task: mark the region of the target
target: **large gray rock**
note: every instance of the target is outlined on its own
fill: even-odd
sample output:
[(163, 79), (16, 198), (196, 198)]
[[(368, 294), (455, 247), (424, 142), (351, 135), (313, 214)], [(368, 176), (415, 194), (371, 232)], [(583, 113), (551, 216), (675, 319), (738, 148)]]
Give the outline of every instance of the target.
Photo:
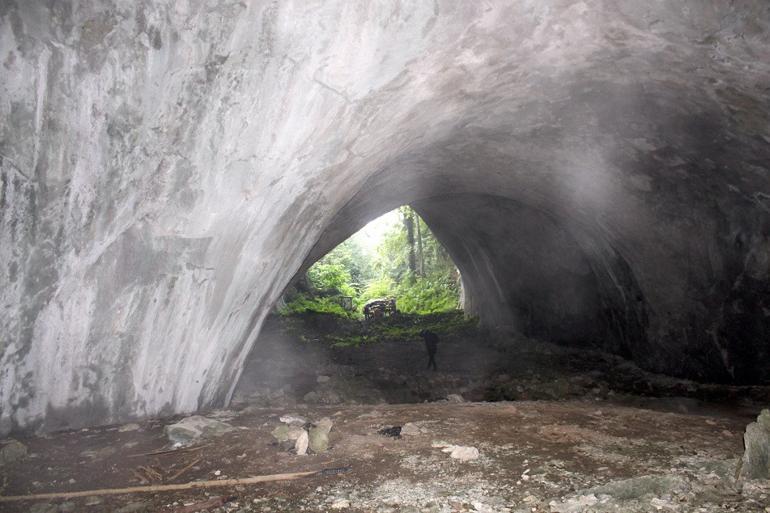
[(0, 445), (0, 466), (7, 465), (22, 459), (26, 457), (28, 450), (24, 444), (14, 439), (8, 439)]
[(295, 425), (291, 425), (281, 424), (274, 429), (271, 434), (278, 442), (295, 441), (301, 435), (304, 430), (301, 426)]
[(744, 445), (745, 449), (743, 457), (740, 463), (739, 477), (747, 479), (770, 479), (770, 410), (763, 409), (758, 417), (756, 422), (750, 423), (747, 427), (744, 436)]
[(308, 430), (309, 440), (309, 447), (311, 451), (317, 454), (322, 453), (327, 451), (329, 447), (329, 435), (333, 425), (333, 422), (328, 418), (323, 418)]
[(417, 424), (410, 422), (404, 424), (401, 428), (400, 435), (403, 436), (417, 436), (422, 434), (420, 427)]
[(226, 423), (201, 416), (192, 416), (183, 419), (176, 423), (164, 427), (164, 430), (169, 440), (172, 444), (176, 444), (184, 446), (192, 444), (203, 438), (218, 436), (234, 429), (233, 427)]

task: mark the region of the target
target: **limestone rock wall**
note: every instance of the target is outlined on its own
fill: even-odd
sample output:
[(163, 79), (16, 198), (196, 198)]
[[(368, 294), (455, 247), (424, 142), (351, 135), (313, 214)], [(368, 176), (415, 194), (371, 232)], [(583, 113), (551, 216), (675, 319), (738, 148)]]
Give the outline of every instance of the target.
[[(705, 351), (716, 356), (685, 370), (693, 375), (752, 380), (763, 378), (755, 362), (767, 358), (768, 308), (768, 176), (770, 52), (768, 3), (707, 1), (642, 3), (629, 0), (533, 0), (510, 2), (191, 1), (1, 0), (0, 11), (0, 431), (37, 426), (50, 429), (198, 409), (226, 402), (269, 308), (296, 271), (375, 216), (395, 206), (450, 195), (468, 195), (467, 216), (474, 216), (478, 195), (500, 196), (503, 212), (535, 212), (552, 223), (551, 233), (574, 239), (582, 253), (567, 260), (587, 286), (569, 318), (580, 325), (596, 315), (595, 303), (641, 291), (646, 319), (642, 328), (617, 327), (658, 348), (653, 365)], [(438, 203), (425, 203), (425, 213), (446, 237), (474, 238), (472, 221), (453, 231), (453, 217)], [(517, 290), (504, 271), (498, 281), (507, 301), (487, 310), (520, 323), (514, 305)], [(495, 270), (516, 246), (490, 243), (486, 251)], [(469, 276), (476, 303), (488, 295), (487, 275)], [(548, 314), (532, 326), (555, 326)], [(490, 234), (504, 233), (503, 217)]]

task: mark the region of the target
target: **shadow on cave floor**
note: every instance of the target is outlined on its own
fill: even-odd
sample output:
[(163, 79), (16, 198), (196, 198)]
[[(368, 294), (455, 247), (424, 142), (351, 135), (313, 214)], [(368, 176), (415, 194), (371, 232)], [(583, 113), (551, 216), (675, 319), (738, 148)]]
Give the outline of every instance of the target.
[[(367, 322), (348, 319), (328, 314), (308, 314), (289, 316), (270, 316), (247, 362), (234, 396), (234, 406), (271, 406), (403, 403), (446, 401), (501, 401), (587, 399), (680, 413), (720, 413), (753, 417), (770, 398), (770, 387), (745, 387), (705, 384), (645, 372), (629, 361), (600, 351), (571, 348), (526, 338), (519, 335), (495, 333), (480, 328), (459, 312), (424, 316), (401, 315), (397, 318)], [(426, 370), (427, 354), (419, 331), (429, 329), (439, 334), (440, 342), (437, 355), (438, 371)]]

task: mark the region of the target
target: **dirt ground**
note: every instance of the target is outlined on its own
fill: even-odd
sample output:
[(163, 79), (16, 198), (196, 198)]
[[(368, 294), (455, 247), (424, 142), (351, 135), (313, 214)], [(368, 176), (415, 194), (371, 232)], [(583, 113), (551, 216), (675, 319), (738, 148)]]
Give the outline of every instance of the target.
[[(204, 413), (234, 428), (216, 436), (203, 437), (187, 447), (173, 448), (163, 428), (182, 417), (40, 435), (15, 436), (28, 450), (26, 457), (0, 467), (0, 495), (7, 496), (226, 479), (283, 473), (328, 470), (299, 480), (181, 491), (100, 496), (97, 492), (79, 498), (0, 503), (0, 512), (62, 513), (71, 512), (319, 512), (433, 513), (468, 512), (492, 513), (691, 512), (770, 512), (770, 482), (736, 481), (736, 469), (743, 450), (742, 435), (761, 407), (768, 388), (704, 385), (645, 373), (629, 363), (601, 353), (568, 349), (527, 340), (479, 340), (483, 335), (472, 328), (456, 326), (442, 334), (438, 372), (424, 371), (425, 355), (421, 343), (402, 329), (396, 338), (370, 341), (360, 347), (324, 342), (323, 329), (291, 328), (274, 320), (250, 358), (231, 410)], [(329, 451), (299, 456), (271, 434), (285, 415), (300, 416), (312, 423), (327, 416), (332, 422)], [(456, 459), (442, 449), (446, 446), (475, 447), (468, 461)], [(409, 426), (399, 438), (379, 434), (382, 429)]]
[[(154, 455), (148, 454), (169, 447), (160, 421), (150, 421), (135, 425), (106, 427), (20, 439), (30, 448), (28, 457), (3, 471), (4, 495), (65, 491), (226, 478), (350, 467), (346, 473), (310, 477), (295, 481), (178, 492), (79, 498), (71, 500), (0, 504), (2, 512), (105, 511), (186, 511), (183, 507), (223, 495), (233, 499), (225, 505), (208, 511), (257, 512), (317, 511), (400, 512), (698, 511), (763, 512), (770, 503), (770, 483), (738, 483), (733, 479), (746, 420), (732, 416), (680, 414), (619, 406), (603, 401), (524, 401), (488, 403), (434, 403), (430, 404), (294, 408), (290, 410), (251, 407), (242, 412), (217, 412), (212, 415), (238, 428), (182, 451)], [(312, 419), (332, 418), (331, 448), (325, 453), (300, 456), (280, 448), (270, 434), (286, 412)], [(435, 446), (437, 441), (478, 448), (479, 458), (469, 461), (457, 461)], [(420, 428), (417, 434), (394, 439), (377, 433), (380, 429), (410, 422)], [(182, 468), (190, 468), (172, 479)]]

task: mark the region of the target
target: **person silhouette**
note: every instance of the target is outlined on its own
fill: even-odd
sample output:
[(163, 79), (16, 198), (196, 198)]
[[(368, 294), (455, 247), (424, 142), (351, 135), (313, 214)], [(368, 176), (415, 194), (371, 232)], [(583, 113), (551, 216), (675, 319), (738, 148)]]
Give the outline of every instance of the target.
[(435, 358), (439, 338), (437, 334), (429, 330), (422, 330), (419, 334), (424, 340), (429, 359), (426, 369), (428, 369), (432, 367), (435, 372), (437, 368)]

